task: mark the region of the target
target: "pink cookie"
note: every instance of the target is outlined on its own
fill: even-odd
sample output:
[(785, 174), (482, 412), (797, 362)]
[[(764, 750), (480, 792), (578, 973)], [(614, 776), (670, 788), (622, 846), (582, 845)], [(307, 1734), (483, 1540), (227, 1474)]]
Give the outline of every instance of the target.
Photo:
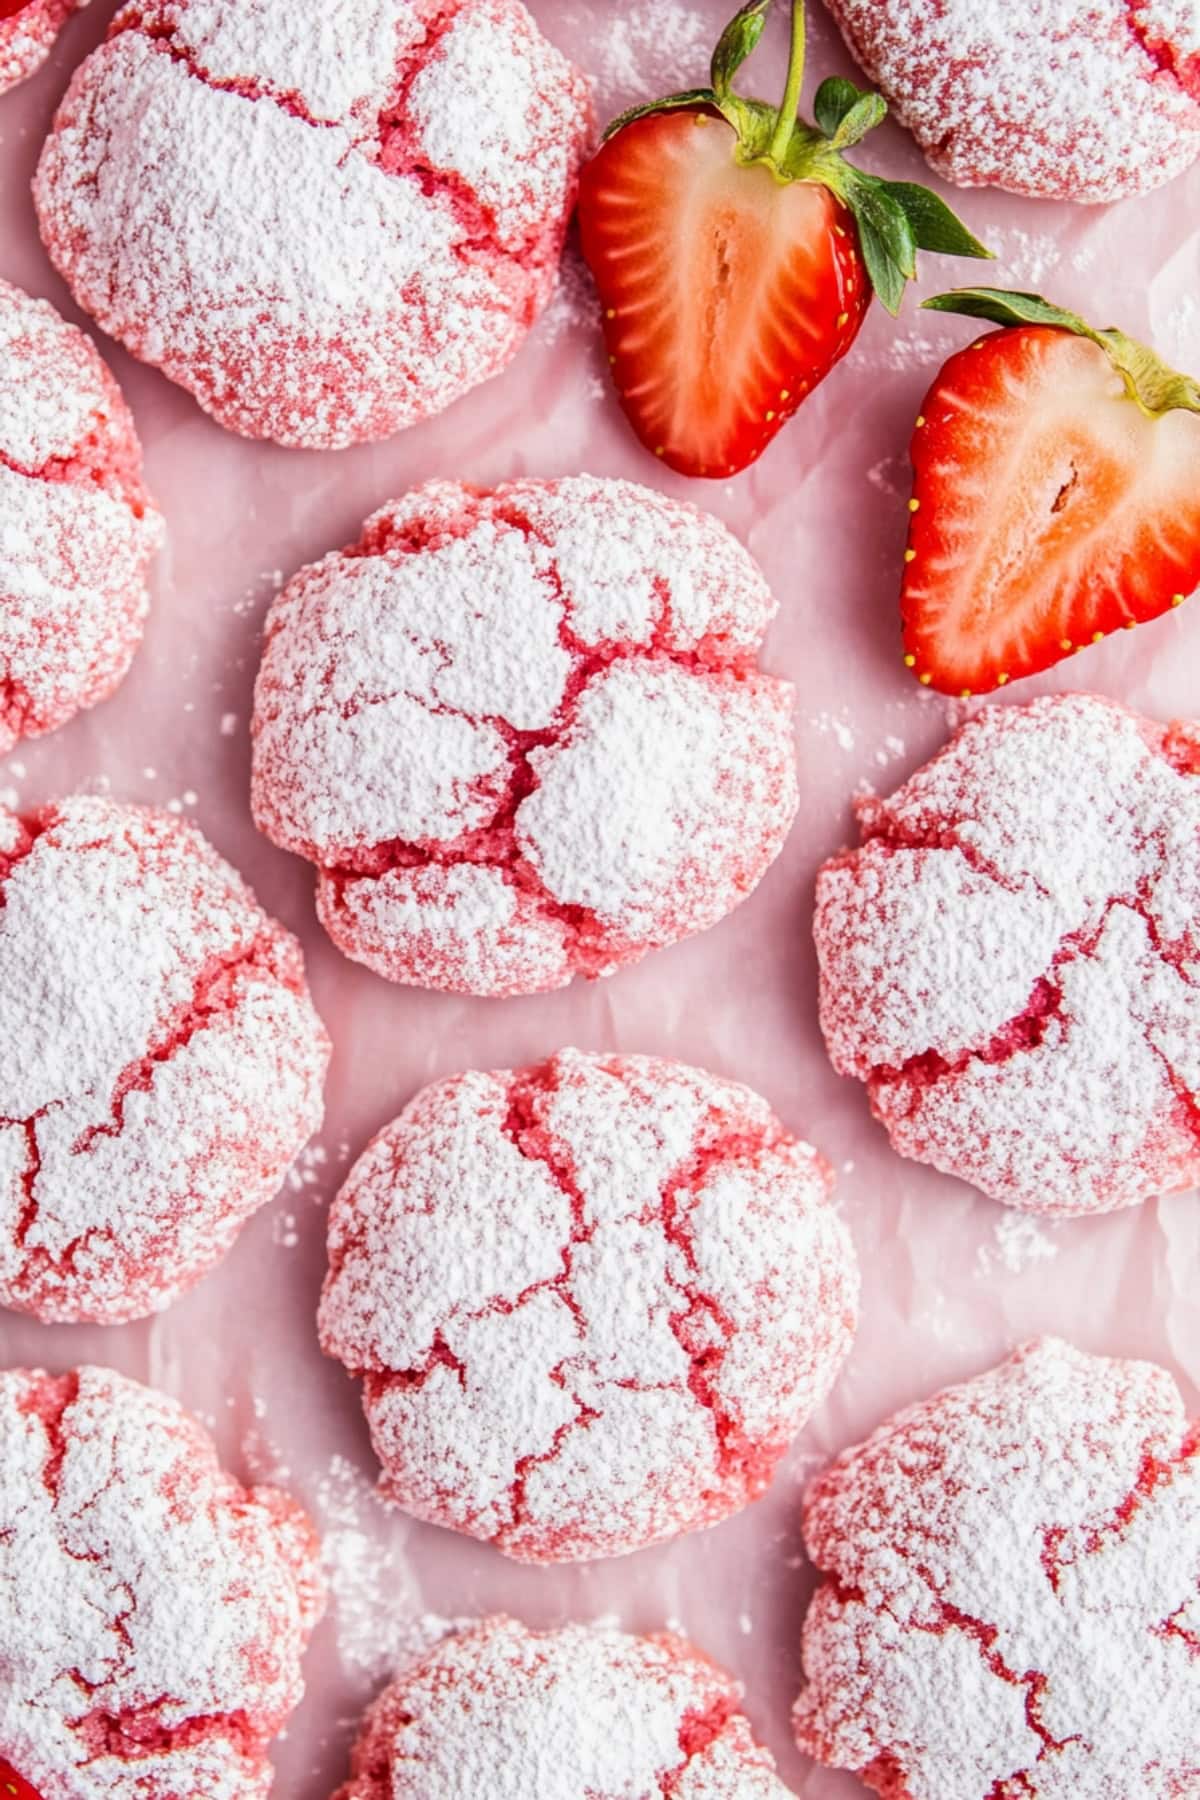
[(750, 1090), (672, 1061), (566, 1051), (531, 1069), (458, 1075), (426, 1087), (357, 1162), (330, 1213), (330, 1265), (319, 1316), (323, 1347), (363, 1380), (363, 1398), (386, 1494), (415, 1515), (472, 1534), (525, 1561), (552, 1562), (613, 1555), (718, 1522), (764, 1492), (780, 1456), (829, 1388), (852, 1343), (859, 1282), (851, 1240), (829, 1204), (830, 1174), (814, 1149), (789, 1137), (764, 1101)]
[(661, 1795), (677, 1800), (787, 1800), (768, 1751), (756, 1744), (740, 1707), (742, 1691), (728, 1675), (677, 1635), (631, 1636), (609, 1628), (577, 1626), (537, 1633), (506, 1617), (490, 1617), (449, 1635), (387, 1688), (368, 1712), (352, 1758), (352, 1777), (333, 1800), (549, 1800), (636, 1800)]
[(717, 922), (752, 890), (782, 846), (797, 803), (789, 686), (759, 673), (754, 660), (775, 607), (756, 564), (715, 519), (630, 483), (582, 478), (511, 483), (486, 494), (444, 481), (421, 488), (370, 518), (358, 544), (300, 572), (272, 606), (255, 700), (253, 806), (260, 829), (319, 866), (319, 915), (338, 947), (394, 981), (487, 996), (561, 987), (576, 974), (599, 975)]
[(300, 1659), (323, 1604), (317, 1543), (307, 1517), (287, 1495), (270, 1487), (245, 1490), (219, 1467), (210, 1437), (170, 1398), (105, 1369), (85, 1367), (63, 1376), (13, 1369), (0, 1376), (0, 1753), (43, 1800), (265, 1800), (272, 1784), (267, 1748), (301, 1697)]
[(116, 1323), (158, 1311), (207, 1271), (228, 1249), (246, 1218), (274, 1195), (293, 1156), (319, 1124), (328, 1043), (308, 996), (298, 944), (260, 910), (248, 888), (195, 830), (168, 814), (78, 796), (23, 820), (0, 808), (0, 1169), (0, 1302), (51, 1320)]
[(814, 1598), (804, 1628), (805, 1688), (794, 1721), (800, 1747), (835, 1768), (852, 1770), (888, 1800), (1187, 1800), (1200, 1790), (1200, 1428), (1188, 1425), (1179, 1393), (1166, 1371), (1146, 1363), (1100, 1359), (1051, 1338), (1027, 1345), (1000, 1368), (903, 1412), (837, 1460), (809, 1489), (804, 1530), (811, 1557), (828, 1578)]
[[(42, 65), (66, 22), (88, 0), (0, 0), (0, 94), (29, 77)], [(0, 284), (0, 300), (4, 289)]]
[(142, 487), (141, 453), (131, 417), (109, 371), (83, 333), (60, 318), (50, 305), (0, 280), (0, 645), (0, 753), (22, 737), (50, 731), (109, 695), (124, 676), (141, 636), (148, 605), (147, 570), (163, 538), (162, 523)]
[(332, 448), (379, 438), (433, 415), (508, 364), (551, 292), (591, 118), (584, 79), (542, 37), (519, 0), (352, 0), (298, 9), (293, 0), (148, 0), (118, 13), (109, 38), (78, 70), (47, 141), (34, 186), (43, 239), (79, 303), (137, 356), (162, 368), (228, 429), (293, 446)]
[(819, 875), (815, 933), (821, 968), (820, 1018), (834, 1066), (867, 1082), (872, 1106), (899, 1151), (973, 1183), (995, 1199), (1036, 1212), (1075, 1214), (1113, 1210), (1200, 1180), (1200, 992), (1193, 974), (1200, 949), (1200, 739), (1189, 726), (1166, 729), (1099, 697), (1067, 695), (983, 711), (891, 797), (859, 804), (862, 846), (828, 862)]
[(943, 177), (964, 186), (996, 185), (1020, 194), (1103, 203), (1152, 190), (1181, 173), (1200, 155), (1200, 9), (1194, 0), (1024, 0), (1014, 5), (995, 0), (826, 0), (852, 51)]

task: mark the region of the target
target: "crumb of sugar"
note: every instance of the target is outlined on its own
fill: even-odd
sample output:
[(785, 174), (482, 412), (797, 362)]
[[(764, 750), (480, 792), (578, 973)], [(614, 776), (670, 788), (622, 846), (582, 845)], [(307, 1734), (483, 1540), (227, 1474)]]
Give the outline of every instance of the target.
[(174, 1401), (108, 1370), (84, 1367), (59, 1377), (20, 1369), (0, 1373), (0, 1612), (6, 1620), (0, 1726), (4, 1755), (21, 1776), (51, 1800), (171, 1800), (186, 1793), (210, 1800), (265, 1800), (272, 1781), (267, 1747), (301, 1697), (300, 1657), (324, 1604), (316, 1541), (307, 1518), (289, 1497), (272, 1487), (245, 1490), (219, 1468), (211, 1439)]
[(1198, 1116), (1200, 1004), (1195, 975), (1200, 955), (1200, 755), (1193, 727), (1161, 727), (1101, 698), (1076, 694), (979, 711), (938, 755), (888, 799), (860, 798), (861, 846), (832, 859), (819, 874), (815, 932), (821, 971), (820, 1020), (834, 1066), (867, 1082), (873, 1108), (900, 1151), (972, 1182), (994, 1198), (1029, 1211), (1064, 1214), (1112, 1210), (1194, 1183), (1200, 1175)]
[(717, 1521), (764, 1492), (779, 1457), (831, 1384), (853, 1338), (859, 1285), (852, 1243), (828, 1201), (830, 1175), (815, 1151), (789, 1137), (758, 1095), (678, 1063), (566, 1051), (529, 1070), (455, 1076), (425, 1088), (359, 1159), (330, 1212), (330, 1269), (320, 1307), (321, 1344), (358, 1376), (387, 1495), (418, 1516), (482, 1537), (522, 1560), (545, 1562), (614, 1554)]
[(677, 1794), (693, 1800), (786, 1800), (769, 1753), (755, 1743), (740, 1704), (741, 1690), (725, 1672), (674, 1634), (638, 1637), (595, 1626), (571, 1625), (557, 1631), (535, 1632), (508, 1618), (495, 1617), (464, 1626), (445, 1638), (380, 1696), (367, 1714), (352, 1759), (353, 1778), (334, 1800), (459, 1800), (468, 1793), (480, 1800), (536, 1795), (539, 1800), (578, 1800), (578, 1796)]
[(1200, 1713), (1200, 1432), (1188, 1424), (1179, 1392), (1166, 1371), (1145, 1363), (1100, 1359), (1051, 1338), (1027, 1344), (1002, 1366), (900, 1414), (839, 1458), (810, 1488), (805, 1505), (805, 1538), (811, 1557), (827, 1580), (817, 1591), (803, 1629), (806, 1686), (793, 1714), (800, 1747), (830, 1767), (852, 1770), (881, 1795), (937, 1800), (1012, 1793), (1048, 1800), (1151, 1800), (1190, 1793), (1196, 1770), (1196, 1720)]

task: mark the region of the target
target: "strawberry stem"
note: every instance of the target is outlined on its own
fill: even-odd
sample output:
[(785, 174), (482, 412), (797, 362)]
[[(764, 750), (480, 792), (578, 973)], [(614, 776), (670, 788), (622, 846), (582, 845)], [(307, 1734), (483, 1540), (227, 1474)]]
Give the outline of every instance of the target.
[(803, 80), (806, 46), (806, 25), (804, 0), (793, 0), (790, 53), (786, 84), (769, 148), (769, 156), (777, 165), (782, 166), (786, 157), (796, 123)]

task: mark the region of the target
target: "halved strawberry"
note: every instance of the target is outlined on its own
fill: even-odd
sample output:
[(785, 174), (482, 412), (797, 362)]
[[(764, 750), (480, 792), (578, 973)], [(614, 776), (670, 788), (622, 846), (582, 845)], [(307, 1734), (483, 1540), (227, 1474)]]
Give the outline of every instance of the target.
[(18, 1775), (4, 1759), (0, 1756), (0, 1800), (40, 1800), (39, 1795), (22, 1777)]
[(726, 29), (713, 56), (710, 84), (622, 114), (582, 174), (579, 203), (582, 248), (602, 298), (606, 344), (622, 405), (643, 443), (683, 474), (727, 477), (753, 462), (803, 399), (853, 344), (874, 289), (891, 312), (898, 309), (920, 247), (971, 256), (989, 255), (934, 194), (910, 183), (886, 183), (847, 164), (841, 153), (879, 123), (887, 110), (882, 100), (841, 79), (825, 80), (815, 97), (816, 128), (796, 121), (804, 62), (804, 6), (794, 0), (791, 55), (784, 99), (778, 108), (733, 93), (732, 78), (760, 39), (771, 0), (749, 0)]
[(911, 444), (914, 483), (901, 605), (905, 661), (923, 684), (966, 697), (1037, 672), (1117, 629), (1150, 620), (1179, 605), (1200, 583), (1200, 384), (1169, 369), (1150, 351), (1114, 329), (1100, 331), (1037, 296), (969, 288), (924, 303), (934, 309), (986, 319), (1003, 326), (949, 359), (926, 396)]

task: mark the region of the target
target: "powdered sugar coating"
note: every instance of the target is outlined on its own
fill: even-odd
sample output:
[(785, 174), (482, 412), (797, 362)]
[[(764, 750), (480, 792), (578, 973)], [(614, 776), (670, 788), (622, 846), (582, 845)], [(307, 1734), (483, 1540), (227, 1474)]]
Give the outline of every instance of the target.
[(616, 1554), (717, 1521), (761, 1495), (787, 1445), (828, 1390), (853, 1338), (859, 1285), (852, 1243), (829, 1203), (830, 1175), (814, 1149), (789, 1137), (759, 1095), (682, 1064), (641, 1057), (601, 1057), (568, 1050), (529, 1070), (457, 1075), (424, 1089), (358, 1160), (330, 1213), (330, 1267), (319, 1316), (323, 1346), (360, 1378), (385, 1493), (417, 1515), (486, 1539), (520, 1560), (548, 1562)]
[(826, 0), (853, 53), (919, 142), (937, 172), (963, 186), (996, 185), (1021, 194), (1103, 203), (1156, 188), (1182, 172), (1200, 155), (1200, 9), (1190, 0), (1023, 0), (1018, 10), (995, 4), (995, 0)]
[(510, 483), (485, 494), (445, 481), (421, 487), (368, 520), (360, 543), (300, 572), (272, 606), (255, 697), (253, 808), (266, 835), (319, 866), (318, 912), (338, 947), (395, 981), (476, 994), (532, 992), (562, 986), (577, 973), (600, 974), (717, 922), (755, 886), (781, 846), (797, 805), (789, 686), (759, 673), (753, 658), (775, 607), (756, 564), (716, 520), (634, 484), (583, 477)]
[(819, 876), (815, 933), (821, 968), (820, 1020), (834, 1066), (867, 1082), (873, 1108), (899, 1151), (971, 1181), (995, 1198), (1032, 1211), (1070, 1214), (1116, 1209), (1200, 1180), (1198, 913), (1200, 906), (1200, 750), (1190, 727), (1163, 728), (1097, 696), (1067, 695), (983, 711), (888, 800), (866, 800), (858, 810), (863, 846), (827, 863)]
[(0, 280), (0, 754), (22, 737), (47, 732), (109, 695), (124, 675), (141, 636), (149, 601), (146, 583), (149, 566), (163, 539), (163, 523), (146, 496), (141, 479), (141, 453), (132, 419), (111, 375), (87, 338), (45, 303)]
[(170, 815), (79, 796), (23, 821), (0, 809), (0, 1013), (6, 1022), (0, 1053), (0, 1302), (51, 1320), (123, 1321), (159, 1310), (225, 1254), (247, 1216), (273, 1196), (292, 1158), (319, 1124), (328, 1042), (306, 991), (299, 945), (261, 911), (249, 890), (195, 830)]
[(441, 410), (509, 362), (551, 292), (591, 118), (584, 80), (540, 34), (519, 0), (337, 0), (312, 19), (287, 0), (152, 0), (119, 13), (108, 41), (77, 72), (43, 153), (34, 188), (44, 241), (81, 305), (135, 354), (159, 366), (229, 429), (289, 445), (332, 448), (388, 435)]
[(819, 1477), (806, 1496), (805, 1533), (811, 1556), (828, 1578), (813, 1600), (804, 1628), (805, 1687), (794, 1714), (799, 1745), (833, 1767), (851, 1769), (887, 1800), (991, 1800), (999, 1795), (1045, 1800), (1184, 1800), (1200, 1783), (1200, 1428), (1188, 1425), (1179, 1393), (1166, 1371), (1146, 1363), (1101, 1359), (1051, 1339), (1028, 1344), (1000, 1368), (899, 1414)]
[(515, 1800), (645, 1800), (661, 1795), (677, 1800), (784, 1800), (786, 1793), (767, 1751), (754, 1743), (736, 1682), (682, 1639), (666, 1632), (639, 1638), (606, 1628), (576, 1625), (537, 1633), (506, 1617), (491, 1617), (449, 1635), (387, 1689), (368, 1712), (352, 1760), (353, 1776), (333, 1800)]
[(0, 1740), (6, 1757), (44, 1800), (264, 1800), (272, 1783), (266, 1748), (301, 1697), (300, 1658), (323, 1604), (317, 1541), (303, 1512), (287, 1495), (270, 1487), (246, 1490), (220, 1469), (211, 1439), (172, 1399), (105, 1369), (85, 1367), (59, 1377), (25, 1369), (0, 1373), (0, 1614), (6, 1622), (0, 1668)]
[(0, 94), (31, 76), (44, 62), (63, 27), (72, 14), (87, 4), (87, 0), (27, 0), (27, 4), (21, 5), (0, 19)]

